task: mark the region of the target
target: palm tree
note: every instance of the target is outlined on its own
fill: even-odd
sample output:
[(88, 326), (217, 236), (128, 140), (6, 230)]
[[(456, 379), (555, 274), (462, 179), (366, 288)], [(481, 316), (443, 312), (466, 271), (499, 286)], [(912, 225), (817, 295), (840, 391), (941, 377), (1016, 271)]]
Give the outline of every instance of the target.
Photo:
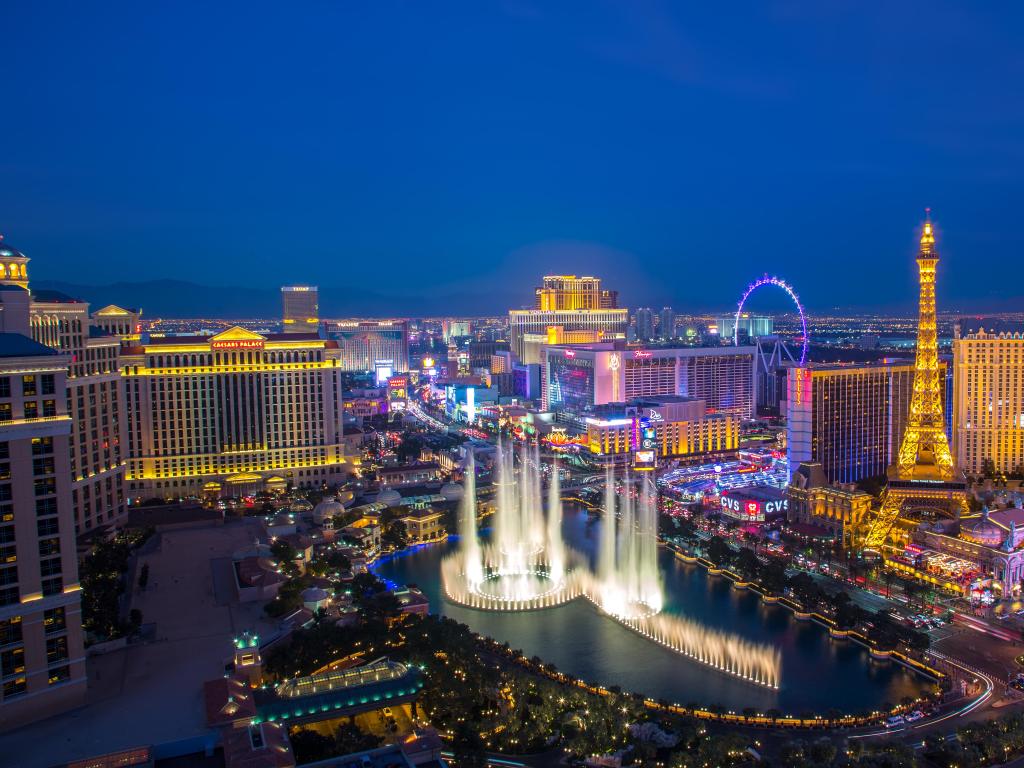
[(921, 593), (921, 586), (915, 581), (911, 579), (902, 579), (902, 590), (908, 601), (908, 605), (913, 606), (915, 602), (915, 598)]
[(884, 572), (883, 578), (886, 588), (886, 597), (889, 598), (891, 591), (891, 587), (897, 577), (896, 572), (887, 568)]

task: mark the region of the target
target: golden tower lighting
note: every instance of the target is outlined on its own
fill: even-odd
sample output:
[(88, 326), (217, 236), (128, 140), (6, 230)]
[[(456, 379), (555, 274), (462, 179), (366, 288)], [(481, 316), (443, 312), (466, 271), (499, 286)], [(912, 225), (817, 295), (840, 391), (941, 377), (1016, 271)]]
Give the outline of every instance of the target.
[(896, 524), (903, 514), (910, 516), (911, 522), (923, 514), (950, 516), (968, 509), (965, 484), (955, 480), (954, 462), (944, 429), (943, 406), (940, 386), (943, 373), (939, 366), (935, 293), (936, 267), (939, 259), (935, 244), (934, 230), (929, 210), (921, 237), (917, 261), (919, 269), (919, 318), (913, 390), (908, 420), (896, 464), (889, 469), (889, 480), (880, 509), (871, 524), (864, 541), (864, 549), (878, 550), (891, 538), (900, 538), (901, 528)]

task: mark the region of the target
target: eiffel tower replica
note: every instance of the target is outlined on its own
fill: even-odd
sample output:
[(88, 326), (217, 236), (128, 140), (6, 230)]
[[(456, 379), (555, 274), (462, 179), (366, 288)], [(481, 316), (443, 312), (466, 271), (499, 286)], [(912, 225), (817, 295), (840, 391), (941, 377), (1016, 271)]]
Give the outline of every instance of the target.
[(872, 519), (863, 543), (863, 549), (879, 552), (886, 546), (897, 547), (906, 542), (913, 527), (920, 521), (954, 517), (969, 510), (966, 484), (956, 478), (955, 465), (945, 431), (940, 383), (943, 373), (938, 361), (935, 287), (938, 256), (929, 208), (921, 237), (918, 257), (920, 293), (918, 331), (914, 380), (909, 416), (896, 463), (888, 468), (888, 481), (880, 509)]

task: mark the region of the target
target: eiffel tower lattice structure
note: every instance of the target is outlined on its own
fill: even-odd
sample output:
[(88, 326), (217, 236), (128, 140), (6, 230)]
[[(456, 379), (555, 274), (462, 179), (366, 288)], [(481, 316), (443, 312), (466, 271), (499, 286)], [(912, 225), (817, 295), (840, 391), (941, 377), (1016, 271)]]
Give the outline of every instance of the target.
[(889, 468), (887, 487), (883, 495), (881, 508), (872, 520), (863, 543), (863, 548), (878, 551), (892, 539), (901, 539), (901, 528), (898, 524), (901, 518), (952, 517), (968, 510), (966, 484), (955, 477), (955, 467), (944, 426), (941, 380), (943, 374), (938, 358), (935, 286), (938, 257), (930, 212), (922, 232), (917, 260), (919, 271), (919, 314), (914, 381), (909, 415), (896, 463)]

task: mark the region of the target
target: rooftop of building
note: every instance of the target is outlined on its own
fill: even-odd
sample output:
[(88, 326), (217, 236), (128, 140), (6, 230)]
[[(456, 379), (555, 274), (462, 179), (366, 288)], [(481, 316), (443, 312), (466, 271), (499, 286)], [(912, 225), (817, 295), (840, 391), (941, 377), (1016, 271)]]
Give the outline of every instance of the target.
[(49, 289), (33, 289), (32, 294), (33, 298), (36, 303), (55, 303), (86, 304), (83, 300), (71, 296), (60, 291)]
[(0, 257), (7, 258), (27, 258), (23, 253), (6, 242), (2, 234), (0, 234)]
[(419, 522), (442, 517), (444, 513), (428, 505), (418, 505), (408, 509), (402, 516), (401, 520), (413, 520)]
[(770, 486), (744, 486), (728, 490), (723, 492), (722, 496), (730, 495), (766, 501), (777, 501), (785, 498), (785, 490)]
[(0, 358), (11, 358), (45, 356), (55, 356), (61, 354), (59, 351), (35, 341), (27, 336), (17, 333), (0, 333)]
[[(400, 745), (389, 745), (366, 751), (328, 758), (315, 762), (305, 764), (306, 768), (412, 768), (412, 764)], [(430, 768), (422, 764), (418, 768)]]
[(411, 470), (439, 469), (440, 465), (436, 462), (424, 461), (417, 461), (410, 463), (388, 467), (382, 467), (378, 470), (378, 474), (395, 474)]
[(975, 335), (982, 332), (988, 335), (1016, 335), (1024, 337), (1024, 321), (995, 318), (982, 318), (963, 318), (958, 322), (960, 337)]
[(861, 362), (807, 362), (803, 367), (812, 371), (854, 371), (862, 369), (879, 370), (896, 367), (914, 367), (914, 360), (907, 358), (885, 358), (880, 360)]
[(654, 406), (672, 404), (680, 404), (694, 402), (702, 399), (688, 396), (668, 394), (670, 395), (663, 395), (651, 396), (634, 399), (631, 403), (639, 407)]
[[(148, 346), (194, 344), (206, 344), (211, 339), (219, 335), (219, 333), (212, 334), (196, 334), (169, 336), (148, 336), (143, 343)], [(271, 342), (286, 341), (290, 342), (309, 341), (326, 341), (317, 333), (276, 333), (256, 334), (266, 341)]]
[(222, 737), (223, 754), (225, 768), (293, 768), (295, 762), (285, 726), (274, 723), (261, 723), (246, 727), (224, 729)]

